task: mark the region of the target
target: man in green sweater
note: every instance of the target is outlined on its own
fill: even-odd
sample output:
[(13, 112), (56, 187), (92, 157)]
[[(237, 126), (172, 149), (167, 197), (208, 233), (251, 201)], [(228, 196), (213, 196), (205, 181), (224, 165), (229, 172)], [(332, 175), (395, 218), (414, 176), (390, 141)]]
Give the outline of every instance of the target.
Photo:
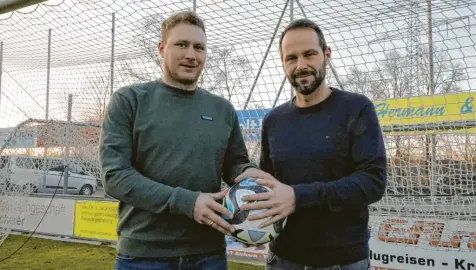
[(221, 191), (221, 179), (232, 186), (235, 178), (250, 175), (266, 178), (269, 174), (259, 170), (257, 166), (250, 162), (234, 109), (230, 102), (197, 86), (197, 80), (202, 72), (206, 58), (206, 39), (204, 22), (192, 12), (182, 12), (171, 16), (162, 24), (162, 39), (157, 47), (163, 59), (163, 74), (160, 80), (123, 87), (113, 93), (105, 115), (100, 143), (100, 156), (101, 172), (106, 193), (119, 201), (119, 220), (117, 225), (118, 241), (118, 252), (115, 264), (115, 269), (227, 269), (225, 234), (231, 234), (235, 229), (220, 216), (232, 214), (218, 202), (225, 196), (225, 191)]

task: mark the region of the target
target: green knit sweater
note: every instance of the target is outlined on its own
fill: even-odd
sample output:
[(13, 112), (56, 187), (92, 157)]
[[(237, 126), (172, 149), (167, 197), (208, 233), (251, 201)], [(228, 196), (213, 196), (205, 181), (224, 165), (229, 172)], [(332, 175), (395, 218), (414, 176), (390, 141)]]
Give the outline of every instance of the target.
[(194, 91), (186, 91), (171, 87), (159, 80), (120, 88), (112, 96), (105, 116), (100, 143), (100, 156), (101, 172), (106, 193), (120, 201), (119, 208), (119, 220), (117, 225), (118, 241), (118, 252), (131, 256), (146, 257), (170, 257), (203, 253), (225, 248), (224, 235), (206, 225), (198, 224), (193, 218), (194, 205), (199, 192), (219, 192), (222, 179), (232, 185), (232, 179), (249, 167), (256, 167), (249, 159), (234, 108), (227, 100), (199, 88)]

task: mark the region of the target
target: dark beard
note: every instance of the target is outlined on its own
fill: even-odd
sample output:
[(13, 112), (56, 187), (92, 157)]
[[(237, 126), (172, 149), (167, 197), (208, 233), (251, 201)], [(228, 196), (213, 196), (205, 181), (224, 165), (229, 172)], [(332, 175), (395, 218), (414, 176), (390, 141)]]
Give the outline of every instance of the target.
[[(326, 66), (324, 63), (318, 73), (314, 69), (303, 71), (293, 74), (290, 83), (298, 92), (304, 95), (308, 95), (316, 91), (318, 88), (323, 82), (325, 78), (326, 74)], [(304, 75), (310, 75), (314, 78), (311, 84), (305, 86), (301, 86), (297, 81), (297, 77)]]

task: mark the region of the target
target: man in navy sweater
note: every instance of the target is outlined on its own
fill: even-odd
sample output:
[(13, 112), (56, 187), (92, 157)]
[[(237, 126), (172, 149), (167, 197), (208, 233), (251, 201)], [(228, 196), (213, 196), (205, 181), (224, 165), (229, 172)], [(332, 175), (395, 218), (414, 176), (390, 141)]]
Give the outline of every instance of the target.
[[(331, 52), (319, 27), (308, 19), (299, 19), (288, 25), (281, 36), (280, 51), (284, 72), (296, 91), (296, 98), (273, 109), (264, 118), (262, 131), (261, 168), (276, 178), (259, 180), (259, 184), (269, 186), (273, 192), (245, 196), (243, 200), (258, 201), (244, 205), (243, 209), (270, 209), (262, 214), (250, 216), (250, 220), (274, 217), (261, 225), (265, 226), (288, 216), (286, 228), (270, 245), (266, 269), (327, 269), (360, 270), (370, 269), (368, 222), (369, 218), (368, 205), (381, 199), (386, 188), (387, 161), (382, 133), (373, 103), (365, 96), (326, 86), (324, 79)], [(248, 174), (234, 180), (241, 181)]]

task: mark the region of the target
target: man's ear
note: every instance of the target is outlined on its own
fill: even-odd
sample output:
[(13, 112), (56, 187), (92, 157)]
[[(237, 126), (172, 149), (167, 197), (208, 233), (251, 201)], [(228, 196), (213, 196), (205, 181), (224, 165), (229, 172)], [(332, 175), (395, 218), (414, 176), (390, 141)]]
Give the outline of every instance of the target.
[(324, 53), (326, 61), (326, 64), (329, 64), (331, 58), (332, 52), (333, 51), (329, 48), (331, 47), (327, 47)]
[(163, 58), (164, 51), (165, 45), (166, 44), (162, 41), (159, 41), (158, 45), (158, 49), (159, 55)]

